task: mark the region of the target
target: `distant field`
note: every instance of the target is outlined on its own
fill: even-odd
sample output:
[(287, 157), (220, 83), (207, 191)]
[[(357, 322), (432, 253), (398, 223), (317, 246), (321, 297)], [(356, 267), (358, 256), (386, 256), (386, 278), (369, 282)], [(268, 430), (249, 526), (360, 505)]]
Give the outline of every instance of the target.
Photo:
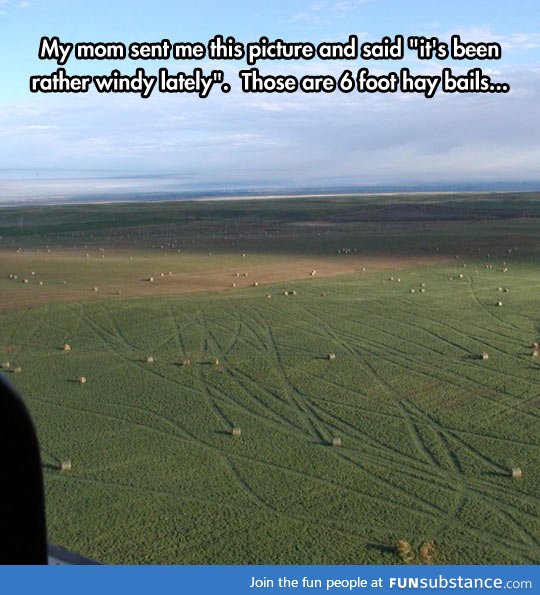
[[(24, 396), (35, 421), (42, 448), (51, 541), (107, 563), (365, 563), (396, 564), (402, 561), (394, 547), (399, 539), (411, 543), (415, 563), (421, 563), (420, 545), (433, 540), (435, 563), (540, 563), (539, 483), (540, 479), (540, 358), (532, 355), (531, 343), (540, 340), (540, 201), (538, 196), (487, 196), (465, 203), (459, 198), (417, 197), (378, 203), (367, 199), (265, 201), (254, 204), (175, 205), (143, 206), (55, 207), (43, 212), (0, 210), (0, 292), (5, 312), (0, 315), (0, 355), (11, 364), (8, 377)], [(72, 471), (59, 472), (59, 462), (70, 458)], [(524, 473), (520, 480), (509, 477), (517, 467)], [(233, 426), (241, 429), (241, 437), (231, 436)]]

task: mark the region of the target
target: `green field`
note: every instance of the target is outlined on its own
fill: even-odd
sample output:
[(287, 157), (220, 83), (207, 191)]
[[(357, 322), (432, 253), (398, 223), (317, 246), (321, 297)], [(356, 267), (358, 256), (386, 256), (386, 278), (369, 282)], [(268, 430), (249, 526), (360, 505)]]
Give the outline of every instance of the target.
[[(20, 245), (50, 279), (82, 275), (89, 287), (108, 271), (81, 259), (44, 262), (43, 245), (63, 251), (75, 241), (119, 251), (110, 274), (127, 267), (127, 229), (139, 238), (135, 260), (149, 271), (183, 267), (204, 271), (232, 267), (253, 258), (249, 266), (294, 267), (297, 261), (350, 266), (344, 274), (301, 278), (218, 290), (136, 296), (79, 296), (22, 309), (10, 308), (0, 315), (0, 355), (23, 371), (6, 375), (22, 394), (34, 419), (42, 448), (50, 541), (106, 563), (400, 564), (396, 541), (410, 542), (417, 563), (423, 562), (417, 552), (425, 541), (435, 541), (434, 562), (444, 564), (527, 564), (540, 562), (540, 422), (540, 357), (532, 356), (531, 344), (540, 340), (540, 196), (462, 198), (347, 199), (206, 205), (133, 206), (132, 219), (117, 215), (126, 206), (62, 207), (44, 224), (42, 212), (7, 210), (0, 214), (1, 248), (10, 254)], [(4, 274), (16, 265), (5, 256), (0, 287), (11, 303), (40, 287), (15, 283)], [(180, 255), (171, 243), (169, 257), (151, 248), (173, 238), (187, 247)], [(59, 462), (70, 459), (72, 471), (59, 472)], [(12, 225), (24, 211), (26, 229)], [(522, 479), (510, 477), (514, 468), (522, 469)], [(206, 264), (209, 249), (218, 262)], [(241, 429), (241, 437), (231, 436), (233, 426)], [(433, 259), (419, 267), (415, 259)]]

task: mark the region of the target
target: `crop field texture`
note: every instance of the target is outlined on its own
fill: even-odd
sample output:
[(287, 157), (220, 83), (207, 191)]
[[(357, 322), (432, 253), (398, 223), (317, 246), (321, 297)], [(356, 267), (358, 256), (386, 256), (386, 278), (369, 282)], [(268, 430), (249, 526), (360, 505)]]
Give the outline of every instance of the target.
[[(505, 274), (499, 261), (486, 270), (483, 262), (469, 262), (414, 268), (399, 272), (400, 282), (381, 272), (200, 295), (52, 305), (0, 316), (0, 343), (4, 358), (23, 370), (8, 376), (24, 396), (35, 420), (43, 451), (50, 540), (108, 563), (400, 563), (394, 544), (400, 539), (410, 542), (415, 553), (423, 541), (435, 540), (437, 563), (536, 563), (540, 561), (537, 487), (540, 479), (539, 450), (540, 360), (531, 355), (530, 344), (539, 338), (538, 268), (514, 261)], [(57, 471), (62, 459), (72, 460), (71, 472)], [(511, 479), (511, 469), (520, 467), (524, 478)], [(232, 427), (241, 427), (241, 437), (231, 436)], [(334, 437), (341, 437), (341, 447), (331, 446)], [(76, 382), (81, 374), (89, 380), (83, 386)], [(486, 362), (476, 357), (484, 351), (490, 355)]]
[(97, 205), (0, 209), (0, 354), (6, 376), (23, 396), (35, 422), (43, 454), (49, 541), (105, 563), (397, 564), (401, 563), (516, 564), (540, 563), (540, 349), (533, 345), (540, 340), (540, 195), (518, 195), (359, 197), (221, 203)]

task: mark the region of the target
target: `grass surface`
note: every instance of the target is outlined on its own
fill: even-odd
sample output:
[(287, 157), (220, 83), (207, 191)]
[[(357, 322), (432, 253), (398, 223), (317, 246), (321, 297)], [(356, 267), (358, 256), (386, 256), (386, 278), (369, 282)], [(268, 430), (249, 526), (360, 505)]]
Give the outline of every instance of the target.
[[(188, 295), (159, 295), (61, 303), (0, 314), (0, 354), (23, 372), (7, 376), (23, 395), (35, 421), (42, 448), (46, 484), (50, 540), (106, 563), (401, 563), (394, 549), (398, 538), (410, 542), (416, 552), (423, 541), (436, 541), (436, 563), (539, 563), (539, 449), (540, 360), (531, 356), (530, 343), (539, 340), (539, 267), (536, 260), (536, 219), (477, 221), (472, 219), (460, 223), (433, 222), (442, 229), (437, 245), (459, 248), (460, 258), (393, 271), (372, 269), (342, 276), (301, 280)], [(356, 228), (333, 234), (330, 248), (321, 239), (305, 239), (302, 258), (314, 258), (310, 241), (322, 252), (356, 239), (358, 264), (370, 255), (423, 257), (427, 238), (418, 233), (417, 219), (409, 227), (387, 222), (385, 247), (376, 252), (369, 238)], [(255, 258), (273, 258), (272, 243), (264, 233), (258, 242), (249, 236)], [(45, 239), (32, 234), (9, 239), (35, 248)], [(56, 468), (61, 460), (71, 459), (73, 471), (61, 473)], [(202, 256), (195, 251), (184, 256), (193, 267)], [(523, 469), (522, 481), (508, 476), (514, 466)], [(20, 294), (39, 288), (12, 284)], [(242, 437), (232, 438), (231, 427), (241, 427)], [(342, 447), (329, 446), (334, 436), (342, 439)], [(84, 374), (89, 382), (81, 387), (75, 380)], [(476, 358), (483, 351), (490, 353), (487, 362)], [(292, 266), (301, 251), (291, 250)], [(48, 278), (62, 272), (52, 266)], [(321, 213), (327, 223), (333, 213)]]

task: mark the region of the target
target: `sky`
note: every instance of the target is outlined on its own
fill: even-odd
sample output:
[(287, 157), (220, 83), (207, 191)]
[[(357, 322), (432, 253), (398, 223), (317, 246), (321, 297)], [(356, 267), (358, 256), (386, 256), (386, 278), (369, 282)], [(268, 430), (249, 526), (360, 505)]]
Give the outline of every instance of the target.
[[(271, 2), (235, 0), (0, 0), (0, 201), (85, 194), (210, 191), (215, 192), (382, 186), (485, 184), (495, 182), (540, 183), (540, 14), (536, 0), (455, 0), (446, 3), (429, 0), (278, 0)], [(456, 33), (465, 41), (500, 42), (503, 59), (485, 62), (421, 61), (409, 50), (402, 61), (268, 61), (257, 64), (262, 74), (339, 74), (346, 69), (369, 68), (371, 73), (382, 74), (408, 66), (413, 74), (437, 74), (446, 66), (461, 74), (478, 65), (497, 82), (509, 82), (509, 94), (436, 94), (433, 99), (404, 93), (242, 94), (237, 71), (246, 67), (243, 62), (203, 60), (199, 62), (77, 61), (72, 56), (65, 66), (68, 74), (109, 74), (114, 67), (127, 74), (142, 66), (149, 74), (164, 66), (171, 72), (222, 69), (233, 90), (226, 95), (217, 87), (205, 100), (189, 94), (154, 94), (147, 100), (135, 94), (30, 94), (28, 80), (31, 75), (50, 74), (58, 67), (54, 61), (37, 59), (41, 36), (58, 36), (62, 42), (108, 42), (207, 41), (218, 33), (244, 43), (263, 37), (288, 41), (345, 41), (354, 33), (361, 43), (399, 35), (435, 36), (446, 42)]]

